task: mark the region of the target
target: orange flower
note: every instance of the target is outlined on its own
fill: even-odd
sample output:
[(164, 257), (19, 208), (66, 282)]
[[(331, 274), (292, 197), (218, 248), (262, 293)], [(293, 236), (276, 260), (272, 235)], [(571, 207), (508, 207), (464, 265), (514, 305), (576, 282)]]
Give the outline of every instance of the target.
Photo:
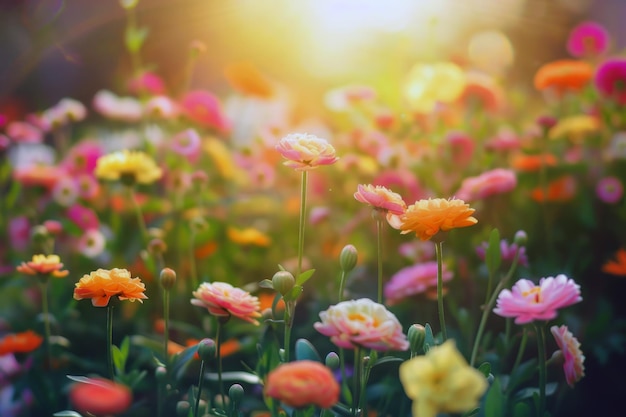
[(338, 384), (329, 368), (318, 362), (309, 360), (301, 360), (282, 364), (269, 373), (265, 387), (265, 394), (279, 400), (291, 407), (299, 408), (315, 404), (321, 408), (329, 408), (338, 402), (340, 389)]
[(75, 384), (70, 388), (69, 397), (74, 407), (78, 412), (86, 414), (99, 416), (120, 414), (126, 411), (130, 406), (132, 402), (132, 393), (130, 389), (124, 385), (102, 378), (84, 378), (83, 381)]
[(2, 356), (11, 353), (28, 353), (38, 348), (43, 341), (43, 338), (31, 330), (19, 333), (9, 334), (0, 339), (0, 356)]
[(39, 254), (37, 255), (33, 255), (31, 262), (23, 262), (16, 268), (18, 272), (29, 275), (51, 275), (58, 278), (67, 276), (69, 272), (66, 270), (62, 270), (63, 266), (58, 255), (47, 255)]
[(205, 243), (194, 249), (194, 256), (198, 259), (203, 259), (210, 256), (215, 253), (218, 247), (217, 243), (214, 241), (209, 241)]
[(103, 307), (107, 306), (111, 297), (116, 295), (121, 300), (129, 300), (133, 303), (136, 299), (141, 302), (148, 297), (144, 294), (145, 286), (139, 278), (131, 278), (130, 272), (125, 269), (115, 268), (111, 270), (99, 269), (83, 276), (75, 286), (73, 298), (77, 300), (91, 298), (93, 306), (99, 307)]
[(551, 154), (547, 153), (546, 154), (534, 155), (518, 154), (514, 156), (511, 160), (511, 164), (512, 168), (518, 171), (527, 172), (536, 172), (540, 170), (543, 165), (548, 166), (557, 166), (557, 160), (555, 156)]
[(574, 178), (568, 175), (557, 179), (547, 184), (547, 188), (537, 187), (531, 191), (531, 198), (538, 202), (546, 201), (557, 202), (562, 202), (571, 200), (574, 196), (576, 192), (576, 182)]
[(557, 93), (562, 93), (567, 90), (572, 90), (577, 91), (583, 88), (591, 79), (593, 75), (593, 67), (587, 62), (575, 60), (558, 60), (546, 64), (539, 68), (534, 78), (534, 85), (536, 89), (542, 91), (548, 89), (554, 89)]
[(440, 231), (444, 232), (452, 229), (471, 226), (479, 222), (472, 215), (476, 210), (471, 208), (463, 200), (438, 198), (434, 199), (420, 200), (409, 206), (404, 214), (400, 217), (401, 222), (400, 226), (401, 234), (413, 232), (423, 241), (429, 240)]
[(244, 94), (265, 99), (271, 98), (275, 92), (269, 80), (254, 66), (246, 61), (242, 63), (234, 63), (229, 65), (224, 69), (224, 73), (228, 81), (233, 88)]
[(620, 248), (615, 254), (615, 259), (610, 260), (605, 263), (602, 267), (602, 271), (609, 274), (620, 276), (626, 276), (626, 249)]
[[(258, 296), (260, 306), (259, 308), (261, 312), (267, 309), (271, 309), (276, 293), (272, 292), (261, 292)], [(276, 312), (284, 310), (285, 305), (284, 301), (281, 296), (276, 305)]]
[(227, 232), (228, 238), (235, 243), (242, 245), (258, 246), (263, 247), (267, 247), (271, 242), (271, 238), (257, 229), (253, 228), (237, 229), (238, 228), (228, 227)]

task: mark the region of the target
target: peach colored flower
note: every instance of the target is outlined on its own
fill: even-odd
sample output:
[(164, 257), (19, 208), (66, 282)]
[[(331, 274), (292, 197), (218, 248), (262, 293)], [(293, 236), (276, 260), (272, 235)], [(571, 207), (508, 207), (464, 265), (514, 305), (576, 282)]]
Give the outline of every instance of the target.
[(209, 313), (219, 317), (224, 317), (235, 316), (241, 319), (256, 325), (260, 324), (256, 319), (261, 316), (260, 311), (260, 303), (257, 297), (253, 296), (245, 290), (234, 287), (230, 284), (223, 282), (215, 282), (211, 283), (203, 282), (193, 294), (195, 298), (191, 299), (191, 304), (208, 309)]
[(512, 168), (518, 171), (527, 172), (536, 172), (540, 170), (544, 166), (557, 166), (557, 158), (553, 155), (549, 153), (533, 155), (521, 154), (514, 155), (511, 159), (511, 163)]
[(549, 89), (553, 89), (559, 94), (568, 90), (573, 91), (577, 91), (586, 86), (593, 76), (593, 67), (585, 61), (567, 60), (559, 60), (550, 62), (541, 66), (534, 76), (534, 85), (537, 90), (541, 91)]
[(564, 324), (559, 327), (554, 325), (550, 329), (552, 333), (564, 359), (563, 367), (567, 383), (571, 387), (585, 375), (584, 370), (584, 363), (585, 357), (580, 349), (580, 344), (578, 341)]
[(377, 185), (363, 185), (359, 184), (357, 188), (357, 192), (354, 193), (354, 198), (358, 201), (369, 205), (376, 209), (381, 210), (389, 214), (398, 215), (402, 215), (406, 209), (406, 204), (400, 195), (383, 186)]
[(18, 333), (8, 334), (1, 338), (0, 339), (0, 356), (2, 356), (11, 353), (26, 353), (31, 352), (38, 348), (43, 341), (43, 337), (42, 337), (31, 330), (26, 330), (28, 331)]
[(379, 351), (396, 350), (406, 350), (409, 346), (406, 336), (402, 333), (402, 326), (394, 314), (387, 310), (384, 306), (366, 298), (355, 300), (343, 301), (319, 313), (322, 322), (314, 322), (314, 328), (326, 336), (330, 336), (332, 342), (341, 348), (350, 348), (363, 347)]
[(231, 86), (242, 94), (263, 99), (268, 99), (273, 97), (276, 92), (274, 87), (268, 78), (255, 66), (248, 62), (240, 62), (227, 65), (224, 69), (224, 75)]
[(69, 394), (69, 398), (74, 408), (81, 413), (98, 416), (115, 415), (125, 412), (130, 406), (132, 402), (132, 393), (130, 389), (124, 385), (102, 378), (85, 378), (80, 382), (76, 383), (71, 386)]
[(232, 227), (227, 228), (227, 235), (230, 240), (238, 244), (243, 245), (266, 247), (271, 244), (271, 238), (266, 234), (257, 229), (253, 228), (248, 228), (240, 229)]
[(456, 193), (456, 197), (461, 200), (468, 201), (472, 201), (484, 199), (490, 196), (509, 192), (515, 189), (517, 185), (517, 177), (514, 171), (502, 168), (492, 169), (477, 176), (471, 177), (464, 179), (459, 190)]
[(51, 275), (58, 278), (64, 277), (68, 275), (69, 271), (62, 269), (64, 265), (60, 261), (60, 257), (56, 255), (50, 255), (36, 254), (38, 255), (33, 255), (32, 260), (28, 262), (23, 262), (16, 268), (18, 272), (29, 275)]
[(137, 300), (143, 303), (143, 299), (149, 298), (144, 294), (145, 286), (139, 278), (131, 278), (130, 272), (125, 269), (115, 268), (110, 270), (99, 269), (83, 276), (75, 285), (73, 298), (77, 300), (92, 298), (92, 306), (103, 307), (107, 306), (111, 297), (116, 296), (121, 300), (128, 300), (132, 302)]
[[(394, 274), (385, 286), (384, 291), (386, 301), (388, 305), (395, 305), (403, 299), (417, 294), (424, 293), (430, 296), (433, 291), (436, 291), (437, 285), (437, 262), (432, 261), (428, 262), (420, 263), (403, 268)], [(447, 269), (444, 263), (442, 273), (442, 282), (449, 282), (453, 277), (453, 273)]]
[(574, 281), (563, 274), (553, 277), (541, 278), (538, 286), (528, 279), (519, 279), (511, 290), (505, 289), (499, 293), (494, 313), (504, 317), (515, 317), (515, 324), (523, 324), (538, 320), (546, 321), (556, 318), (558, 309), (572, 305), (581, 301), (580, 288)]
[(620, 276), (626, 276), (626, 249), (620, 247), (615, 254), (615, 259), (608, 260), (602, 267), (602, 271), (609, 274)]
[(463, 201), (459, 199), (447, 199), (439, 198), (433, 199), (429, 198), (420, 200), (409, 206), (404, 214), (400, 217), (401, 222), (400, 229), (402, 234), (414, 232), (421, 240), (429, 240), (440, 231), (448, 231), (452, 229), (471, 226), (477, 223), (477, 219), (471, 216), (476, 211)]
[(162, 170), (156, 164), (152, 158), (143, 152), (124, 149), (124, 150), (112, 153), (98, 158), (95, 174), (99, 179), (115, 181), (119, 180), (128, 181), (132, 183), (150, 184), (162, 177)]
[(301, 360), (282, 364), (269, 373), (265, 387), (265, 395), (280, 400), (286, 405), (295, 408), (301, 408), (310, 405), (315, 405), (321, 408), (329, 408), (338, 402), (339, 398), (340, 387), (329, 368), (318, 362), (310, 360)]
[(334, 163), (339, 159), (335, 153), (335, 148), (325, 140), (314, 135), (302, 133), (292, 133), (282, 138), (276, 146), (276, 150), (287, 160), (284, 165), (299, 171), (310, 170), (314, 169), (321, 165), (329, 165)]

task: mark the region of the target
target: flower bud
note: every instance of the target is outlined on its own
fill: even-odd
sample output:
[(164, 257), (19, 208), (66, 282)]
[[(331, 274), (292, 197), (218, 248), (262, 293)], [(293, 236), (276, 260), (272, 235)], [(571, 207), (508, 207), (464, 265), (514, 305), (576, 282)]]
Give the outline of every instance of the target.
[(424, 326), (418, 324), (414, 324), (409, 327), (407, 337), (409, 341), (410, 349), (411, 353), (416, 353), (423, 350), (424, 344), (426, 338), (426, 334)]
[(273, 288), (282, 295), (284, 296), (292, 290), (295, 284), (295, 278), (290, 272), (281, 270), (275, 273), (272, 279)]
[(216, 345), (215, 341), (209, 338), (206, 338), (201, 340), (198, 344), (198, 351), (197, 349), (198, 354), (203, 361), (207, 361), (215, 358), (216, 354)]
[(244, 388), (239, 384), (233, 384), (229, 389), (228, 393), (229, 397), (232, 402), (232, 403), (236, 404), (240, 403), (243, 398), (244, 394)]
[(173, 269), (167, 268), (163, 268), (160, 274), (160, 283), (162, 287), (164, 290), (168, 290), (172, 289), (175, 284), (177, 276), (176, 277), (176, 273)]
[(514, 237), (514, 243), (521, 247), (526, 245), (528, 238), (526, 232), (522, 230), (518, 230), (520, 231), (517, 231)]
[(187, 417), (189, 413), (190, 407), (190, 403), (187, 401), (178, 401), (177, 405), (176, 406), (176, 415), (179, 417)]
[(46, 242), (49, 237), (50, 237), (48, 229), (43, 225), (37, 225), (32, 228), (31, 233), (31, 238), (34, 243), (41, 243)]
[(162, 366), (158, 366), (155, 371), (155, 376), (156, 380), (160, 383), (162, 383), (166, 380), (167, 376), (167, 370), (166, 368)]
[(340, 363), (340, 359), (336, 352), (329, 352), (325, 359), (325, 364), (328, 368), (332, 369), (336, 369), (339, 367)]
[(156, 227), (152, 227), (147, 229), (147, 231), (149, 238), (154, 239), (164, 239), (165, 237), (165, 233), (163, 229)]
[(167, 245), (162, 239), (156, 238), (149, 241), (148, 246), (148, 252), (152, 254), (157, 254), (157, 255), (165, 253), (167, 250)]
[(340, 254), (340, 266), (343, 272), (349, 272), (353, 270), (356, 265), (358, 257), (358, 252), (354, 245), (351, 244), (344, 246)]

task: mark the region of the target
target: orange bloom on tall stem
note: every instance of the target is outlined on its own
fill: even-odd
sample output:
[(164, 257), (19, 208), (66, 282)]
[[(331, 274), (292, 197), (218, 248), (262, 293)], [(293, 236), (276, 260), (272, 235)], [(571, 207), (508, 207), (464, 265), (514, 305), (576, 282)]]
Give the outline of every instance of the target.
[(42, 337), (31, 330), (19, 333), (9, 334), (0, 339), (0, 356), (12, 353), (27, 353), (33, 351), (39, 347), (43, 341), (43, 337)]
[(615, 254), (615, 259), (610, 260), (605, 263), (602, 267), (602, 271), (609, 274), (620, 276), (626, 276), (626, 249), (620, 248)]
[(445, 232), (455, 228), (467, 227), (475, 224), (479, 221), (471, 215), (476, 211), (471, 208), (463, 200), (438, 198), (434, 199), (420, 200), (409, 206), (403, 216), (400, 217), (401, 223), (400, 228), (401, 234), (414, 233), (423, 241), (429, 240), (434, 236), (441, 231)]
[(536, 89), (541, 91), (549, 89), (553, 89), (560, 94), (568, 90), (579, 91), (590, 81), (593, 76), (593, 67), (588, 63), (584, 61), (572, 60), (558, 60), (546, 64), (539, 68), (534, 78), (534, 85)]
[(40, 254), (36, 255), (33, 255), (32, 260), (28, 262), (23, 262), (16, 268), (18, 272), (29, 275), (51, 275), (58, 278), (64, 277), (68, 275), (69, 271), (65, 270), (62, 270), (64, 264), (60, 262), (60, 257), (56, 255), (47, 255)]
[(115, 268), (111, 270), (99, 269), (83, 276), (75, 286), (73, 298), (77, 300), (91, 298), (93, 306), (100, 307), (106, 307), (111, 297), (116, 296), (121, 300), (128, 300), (132, 302), (136, 300), (141, 302), (148, 297), (144, 294), (145, 286), (139, 278), (131, 278), (130, 272), (125, 269)]

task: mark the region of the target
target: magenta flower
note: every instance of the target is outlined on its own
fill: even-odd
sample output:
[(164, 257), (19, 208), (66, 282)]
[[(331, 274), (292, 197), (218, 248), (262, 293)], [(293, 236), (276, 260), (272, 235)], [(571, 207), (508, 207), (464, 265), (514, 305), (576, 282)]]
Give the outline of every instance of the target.
[(335, 148), (326, 140), (310, 134), (300, 133), (292, 133), (282, 138), (275, 147), (278, 152), (288, 160), (283, 164), (298, 171), (312, 170), (322, 165), (329, 165), (334, 163), (339, 159), (335, 153)]
[(207, 308), (210, 314), (220, 317), (227, 317), (234, 316), (258, 326), (257, 318), (261, 316), (259, 311), (260, 307), (260, 303), (257, 297), (253, 296), (243, 289), (237, 288), (225, 282), (215, 282), (211, 283), (203, 282), (193, 294), (194, 298), (190, 301), (192, 305)]
[(71, 174), (84, 173), (92, 174), (94, 171), (97, 164), (97, 160), (105, 153), (103, 148), (97, 141), (88, 139), (80, 142), (73, 146), (68, 152), (60, 165), (67, 170), (67, 172)]
[(349, 349), (361, 347), (382, 351), (395, 350), (403, 351), (408, 349), (409, 343), (402, 331), (402, 326), (394, 314), (387, 310), (384, 306), (364, 297), (363, 299), (343, 301), (319, 313), (321, 321), (314, 323), (314, 328), (325, 336), (329, 336), (334, 344), (340, 347)]
[(580, 344), (564, 324), (561, 327), (553, 326), (550, 328), (552, 335), (553, 335), (563, 357), (564, 361), (563, 367), (567, 383), (571, 387), (584, 376), (584, 363), (585, 357), (580, 349)]
[(165, 93), (165, 85), (162, 79), (156, 74), (149, 71), (145, 71), (136, 77), (130, 80), (128, 84), (128, 90), (134, 94), (138, 94), (161, 95)]
[(30, 235), (31, 225), (29, 221), (27, 216), (20, 216), (9, 219), (8, 232), (9, 240), (11, 243), (11, 247), (18, 251), (22, 251), (27, 248), (30, 240)]
[(612, 176), (608, 176), (610, 177), (605, 177), (598, 181), (596, 188), (596, 194), (600, 200), (606, 203), (610, 204), (614, 204), (620, 201), (623, 195), (623, 185), (619, 178)]
[(179, 103), (183, 114), (191, 120), (205, 127), (212, 128), (222, 132), (230, 130), (230, 123), (227, 119), (222, 109), (221, 103), (217, 97), (207, 91), (198, 90), (189, 92), (185, 94)]
[(606, 52), (609, 46), (610, 38), (608, 31), (602, 26), (594, 22), (583, 22), (571, 30), (567, 42), (567, 50), (573, 57), (580, 58), (597, 56)]
[(542, 278), (537, 286), (528, 279), (520, 279), (511, 290), (505, 289), (499, 293), (494, 313), (504, 317), (515, 317), (515, 324), (523, 324), (538, 320), (546, 321), (556, 318), (558, 309), (569, 306), (581, 301), (580, 288), (574, 281), (563, 274), (559, 274), (555, 277)]
[(620, 104), (626, 104), (626, 59), (616, 59), (605, 60), (598, 68), (595, 74), (594, 82), (599, 93), (614, 100)]
[(170, 147), (172, 151), (188, 159), (191, 163), (195, 163), (201, 154), (201, 138), (195, 129), (189, 128), (175, 135), (171, 140)]
[(497, 168), (483, 173), (477, 176), (464, 179), (459, 190), (456, 192), (455, 197), (464, 201), (469, 202), (487, 198), (487, 197), (512, 191), (517, 185), (517, 178), (515, 172), (509, 169)]
[[(437, 262), (433, 261), (422, 263), (403, 268), (394, 274), (384, 288), (384, 294), (388, 305), (394, 305), (406, 298), (417, 294), (426, 293), (427, 296), (436, 298), (437, 280)], [(447, 282), (453, 279), (453, 273), (447, 269), (444, 263), (442, 271), (442, 281)]]
[(450, 150), (453, 162), (461, 166), (466, 166), (472, 159), (475, 146), (475, 142), (470, 136), (463, 132), (454, 131), (447, 133), (446, 140)]
[[(501, 239), (500, 246), (501, 260), (510, 265), (513, 261), (517, 252), (519, 251), (518, 264), (524, 266), (528, 266), (528, 260), (525, 247), (518, 247), (518, 245), (514, 243), (509, 245), (508, 241), (505, 239)], [(488, 246), (488, 242), (483, 242), (480, 246), (476, 247), (476, 254), (483, 262), (485, 259), (486, 250)]]
[(84, 231), (92, 229), (99, 229), (99, 220), (95, 212), (91, 209), (86, 207), (79, 204), (75, 204), (68, 208), (66, 214), (68, 218), (82, 230)]

